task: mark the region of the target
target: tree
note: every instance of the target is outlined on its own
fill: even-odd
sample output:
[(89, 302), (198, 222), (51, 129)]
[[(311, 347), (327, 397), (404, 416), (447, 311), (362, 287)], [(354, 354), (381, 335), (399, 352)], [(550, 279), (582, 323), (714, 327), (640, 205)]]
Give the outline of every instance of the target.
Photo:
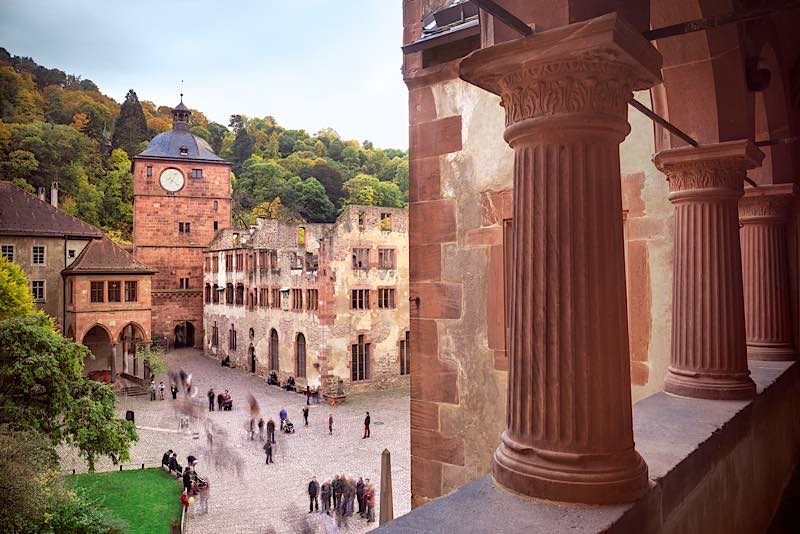
[(253, 154), (255, 143), (252, 137), (247, 131), (245, 124), (245, 117), (241, 115), (232, 115), (229, 126), (233, 129), (235, 136), (231, 150), (231, 154), (234, 165), (233, 170), (238, 175), (241, 171), (242, 164)]
[(208, 125), (208, 130), (210, 137), (208, 141), (210, 145), (216, 154), (220, 154), (222, 149), (222, 142), (229, 130), (225, 126), (215, 122), (210, 122)]
[(148, 125), (142, 107), (134, 90), (130, 89), (126, 95), (125, 100), (121, 106), (119, 112), (114, 128), (112, 139), (112, 149), (120, 148), (124, 150), (130, 158), (135, 156), (141, 142), (149, 139)]
[(20, 317), (33, 314), (35, 310), (32, 295), (28, 286), (28, 281), (23, 271), (15, 264), (6, 260), (4, 256), (0, 255), (0, 321), (15, 317)]
[(109, 169), (101, 183), (102, 191), (102, 205), (101, 222), (104, 228), (120, 231), (120, 237), (125, 240), (131, 239), (133, 216), (132, 204), (133, 196), (133, 176), (131, 172), (131, 163), (125, 151), (119, 148), (113, 150), (108, 161)]
[(344, 183), (344, 190), (347, 196), (344, 200), (343, 205), (370, 205), (399, 208), (404, 206), (403, 195), (398, 186), (392, 182), (382, 182), (373, 176), (364, 174), (360, 174)]
[(328, 222), (333, 219), (335, 212), (334, 206), (326, 194), (324, 187), (313, 177), (304, 180), (296, 175), (287, 180), (284, 194), (282, 200), (286, 206), (290, 208), (308, 222)]
[(250, 210), (256, 205), (282, 195), (285, 189), (285, 181), (291, 176), (282, 166), (271, 160), (267, 162), (255, 156), (244, 163), (234, 185), (234, 197), (238, 204), (246, 210)]
[(76, 447), (93, 470), (96, 457), (105, 455), (120, 460), (129, 460), (129, 446), (138, 436), (133, 423), (120, 419), (116, 414), (116, 397), (111, 387), (83, 377), (83, 361), (90, 354), (86, 347), (68, 340), (56, 332), (50, 319), (42, 315), (31, 315), (23, 317), (14, 317), (0, 322), (0, 422), (16, 430), (38, 432), (46, 436), (54, 446), (63, 442)]

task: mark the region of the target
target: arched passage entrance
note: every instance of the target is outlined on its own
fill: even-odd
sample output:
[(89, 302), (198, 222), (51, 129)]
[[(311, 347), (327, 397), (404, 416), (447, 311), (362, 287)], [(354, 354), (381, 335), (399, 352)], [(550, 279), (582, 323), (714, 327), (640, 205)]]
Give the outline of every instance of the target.
[(91, 378), (100, 381), (108, 382), (112, 380), (112, 355), (111, 336), (108, 331), (102, 326), (98, 324), (90, 328), (84, 335), (81, 341), (90, 351), (94, 357), (87, 357), (84, 362), (84, 373)]
[(272, 329), (270, 333), (270, 339), (269, 358), (270, 370), (278, 371), (279, 367), (279, 340), (277, 332), (275, 329)]
[(190, 347), (194, 347), (194, 334), (195, 330), (193, 324), (189, 321), (185, 321), (176, 325), (174, 332), (174, 348)]
[(256, 372), (256, 352), (254, 347), (253, 344), (250, 344), (249, 348), (250, 364), (251, 372), (254, 373)]
[(145, 334), (141, 326), (135, 323), (129, 323), (121, 329), (118, 339), (121, 365), (117, 367), (122, 369), (122, 373), (140, 377), (145, 377), (146, 373), (142, 364), (136, 356), (137, 351), (140, 349), (145, 340)]

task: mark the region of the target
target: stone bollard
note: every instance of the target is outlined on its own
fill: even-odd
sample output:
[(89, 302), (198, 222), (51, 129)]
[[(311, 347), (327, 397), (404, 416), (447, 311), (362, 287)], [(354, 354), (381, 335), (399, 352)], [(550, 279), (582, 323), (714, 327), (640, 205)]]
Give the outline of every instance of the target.
[(393, 504), (392, 491), (391, 462), (390, 453), (387, 448), (382, 452), (381, 465), (380, 500), (380, 508), (379, 525), (385, 524), (393, 519)]

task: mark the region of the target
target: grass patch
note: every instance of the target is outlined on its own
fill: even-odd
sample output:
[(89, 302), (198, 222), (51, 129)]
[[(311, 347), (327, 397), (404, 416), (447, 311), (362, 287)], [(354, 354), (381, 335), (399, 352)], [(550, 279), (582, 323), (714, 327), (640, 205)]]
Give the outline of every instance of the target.
[(73, 488), (82, 490), (90, 498), (104, 508), (115, 517), (120, 519), (129, 525), (131, 534), (168, 533), (173, 519), (180, 520), (182, 506), (179, 500), (181, 485), (179, 481), (161, 469), (150, 469), (81, 474), (68, 477), (68, 482)]

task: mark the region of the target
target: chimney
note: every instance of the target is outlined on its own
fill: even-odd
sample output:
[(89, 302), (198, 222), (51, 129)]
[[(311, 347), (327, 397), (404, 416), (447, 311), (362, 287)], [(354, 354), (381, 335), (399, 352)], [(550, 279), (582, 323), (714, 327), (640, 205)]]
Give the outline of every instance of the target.
[(53, 207), (58, 208), (58, 183), (57, 181), (53, 181), (52, 183), (51, 181), (51, 195), (50, 202)]
[(40, 201), (46, 202), (46, 191), (45, 187), (39, 187), (38, 190), (38, 197)]

